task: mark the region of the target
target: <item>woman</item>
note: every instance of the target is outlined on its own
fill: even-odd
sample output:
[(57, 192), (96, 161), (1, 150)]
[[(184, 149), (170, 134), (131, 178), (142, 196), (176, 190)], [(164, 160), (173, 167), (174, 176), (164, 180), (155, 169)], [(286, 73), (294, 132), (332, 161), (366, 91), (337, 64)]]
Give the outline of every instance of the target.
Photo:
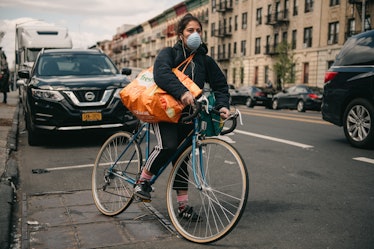
[(5, 55), (5, 52), (4, 54), (1, 47), (0, 50), (0, 92), (3, 92), (3, 103), (7, 104), (7, 92), (9, 92), (9, 81), (10, 73), (8, 68), (7, 59)]
[[(193, 53), (194, 55), (193, 60), (186, 69), (184, 73), (190, 77), (202, 90), (204, 86), (204, 83), (208, 82), (213, 90), (216, 98), (216, 104), (215, 108), (220, 111), (222, 119), (228, 118), (229, 114), (229, 95), (227, 82), (222, 72), (216, 63), (211, 57), (207, 56), (207, 48), (205, 44), (201, 42), (202, 25), (198, 19), (190, 14), (186, 14), (181, 20), (178, 25), (177, 32), (179, 40), (173, 47), (168, 47), (161, 50), (156, 59), (154, 65), (154, 82), (161, 88), (186, 105), (194, 105), (194, 97), (182, 83), (178, 79), (171, 70), (177, 66)], [(157, 140), (157, 144), (151, 153), (145, 165), (141, 175), (135, 187), (135, 195), (145, 200), (151, 200), (150, 193), (152, 189), (149, 182), (152, 176), (157, 173), (162, 166), (175, 152), (180, 143), (189, 133), (193, 129), (193, 125), (189, 124), (180, 124), (161, 122), (152, 125)], [(179, 213), (180, 217), (193, 220), (197, 222), (200, 218), (188, 204), (188, 192), (187, 187), (179, 186), (175, 186), (177, 189), (177, 199), (179, 206)]]

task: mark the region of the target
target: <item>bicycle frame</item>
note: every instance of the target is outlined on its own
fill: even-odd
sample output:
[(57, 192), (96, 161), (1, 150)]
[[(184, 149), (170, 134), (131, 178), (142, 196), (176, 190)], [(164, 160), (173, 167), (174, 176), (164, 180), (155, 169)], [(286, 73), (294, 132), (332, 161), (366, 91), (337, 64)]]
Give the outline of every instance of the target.
[[(130, 144), (136, 140), (137, 144), (142, 144), (145, 138), (145, 159), (147, 160), (149, 156), (150, 150), (150, 123), (143, 123), (135, 134), (131, 138), (128, 144), (115, 161), (109, 169), (108, 174), (114, 174), (119, 177), (132, 184), (135, 184), (137, 179), (132, 178), (127, 176), (123, 174), (118, 174), (113, 170), (115, 166), (121, 159), (128, 149)], [(154, 184), (157, 179), (163, 172), (170, 163), (186, 148), (192, 143), (192, 151), (196, 151), (198, 137), (199, 133), (199, 123), (198, 118), (193, 118), (194, 128), (190, 134), (184, 139), (178, 147), (176, 152), (173, 155), (161, 168), (158, 173), (154, 175), (150, 181), (151, 184)], [(201, 186), (198, 182), (197, 172), (195, 163), (196, 161), (196, 153), (192, 153), (192, 165), (194, 177), (196, 183), (199, 188)], [(199, 156), (200, 167), (202, 167), (202, 153), (199, 153), (200, 157)], [(142, 160), (141, 164), (141, 168), (143, 168), (144, 164)], [(204, 172), (201, 168), (203, 179), (205, 179), (203, 172)]]

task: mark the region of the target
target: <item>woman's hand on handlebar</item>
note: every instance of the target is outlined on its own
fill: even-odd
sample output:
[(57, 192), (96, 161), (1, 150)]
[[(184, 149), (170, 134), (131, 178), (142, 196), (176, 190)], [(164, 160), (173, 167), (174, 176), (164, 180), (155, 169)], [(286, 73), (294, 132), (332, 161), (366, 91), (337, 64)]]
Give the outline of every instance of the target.
[(186, 91), (181, 97), (180, 99), (183, 105), (184, 104), (185, 106), (189, 105), (193, 105), (192, 106), (194, 105), (194, 101), (195, 99), (190, 91)]
[(223, 107), (219, 109), (220, 117), (224, 119), (225, 119), (229, 118), (230, 114), (230, 110), (228, 108), (224, 107)]

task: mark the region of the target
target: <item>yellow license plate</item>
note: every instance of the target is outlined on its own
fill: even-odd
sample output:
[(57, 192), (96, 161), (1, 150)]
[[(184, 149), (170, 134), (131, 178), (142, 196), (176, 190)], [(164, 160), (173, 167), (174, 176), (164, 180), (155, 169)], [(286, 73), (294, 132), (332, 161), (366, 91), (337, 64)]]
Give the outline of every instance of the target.
[(102, 120), (102, 114), (99, 112), (88, 112), (86, 113), (82, 113), (82, 121), (98, 121)]

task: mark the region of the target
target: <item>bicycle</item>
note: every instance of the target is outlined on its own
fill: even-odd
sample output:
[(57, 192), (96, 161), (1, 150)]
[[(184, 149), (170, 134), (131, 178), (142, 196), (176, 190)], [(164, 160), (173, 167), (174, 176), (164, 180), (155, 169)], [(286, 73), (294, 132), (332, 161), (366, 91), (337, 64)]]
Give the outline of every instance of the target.
[[(190, 241), (197, 243), (210, 243), (221, 239), (231, 232), (239, 221), (244, 211), (248, 196), (249, 182), (247, 168), (239, 152), (230, 144), (218, 138), (204, 136), (199, 113), (203, 111), (208, 112), (206, 98), (200, 98), (195, 105), (197, 107), (192, 115), (183, 120), (192, 120), (194, 128), (190, 134), (179, 146), (174, 156), (161, 168), (160, 172), (151, 179), (152, 185), (176, 156), (180, 155), (170, 173), (167, 184), (166, 196), (167, 208), (172, 224), (180, 235)], [(135, 198), (133, 192), (135, 184), (140, 175), (144, 163), (141, 145), (145, 139), (145, 160), (150, 151), (150, 124), (142, 123), (139, 129), (132, 134), (128, 132), (119, 132), (108, 138), (99, 151), (94, 165), (92, 177), (92, 193), (95, 204), (101, 213), (108, 216), (114, 216), (120, 214), (128, 208)], [(177, 214), (176, 189), (173, 185), (177, 180), (188, 184), (189, 205), (193, 206), (195, 211), (202, 219), (196, 222), (183, 219)], [(221, 135), (231, 132), (236, 128), (236, 120), (239, 115), (237, 111), (229, 117), (226, 121), (230, 120), (232, 124), (229, 129), (222, 130)], [(186, 165), (188, 170), (182, 168)]]

